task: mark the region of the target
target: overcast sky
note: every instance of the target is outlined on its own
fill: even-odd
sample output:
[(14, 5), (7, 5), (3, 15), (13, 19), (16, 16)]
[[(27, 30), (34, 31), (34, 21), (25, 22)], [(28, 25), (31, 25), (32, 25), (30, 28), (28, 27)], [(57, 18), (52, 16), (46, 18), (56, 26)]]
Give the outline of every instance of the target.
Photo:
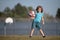
[(60, 0), (0, 0), (0, 11), (3, 11), (6, 6), (7, 8), (7, 6), (11, 8), (11, 9), (15, 7), (14, 6), (18, 3), (22, 3), (20, 4), (28, 7), (29, 6), (32, 6), (35, 10), (38, 5), (44, 6), (43, 7), (44, 11), (51, 15), (55, 16), (58, 8), (60, 8)]

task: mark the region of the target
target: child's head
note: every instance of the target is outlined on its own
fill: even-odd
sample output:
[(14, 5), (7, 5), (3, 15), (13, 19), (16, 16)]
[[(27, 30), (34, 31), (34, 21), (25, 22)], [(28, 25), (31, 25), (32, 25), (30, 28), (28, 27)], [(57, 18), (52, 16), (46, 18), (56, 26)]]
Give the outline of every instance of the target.
[(37, 12), (41, 12), (42, 14), (43, 10), (42, 6), (37, 6), (36, 10)]

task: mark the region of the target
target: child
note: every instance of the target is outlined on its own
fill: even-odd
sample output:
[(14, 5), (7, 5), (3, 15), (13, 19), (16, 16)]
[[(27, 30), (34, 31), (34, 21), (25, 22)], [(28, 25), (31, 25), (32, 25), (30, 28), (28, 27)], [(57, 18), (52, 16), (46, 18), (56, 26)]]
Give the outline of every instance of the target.
[(35, 18), (33, 20), (31, 29), (32, 29), (29, 37), (32, 37), (34, 30), (35, 27), (40, 31), (44, 39), (45, 36), (42, 30), (40, 24), (41, 26), (40, 22), (41, 24), (41, 19), (43, 24), (44, 24), (44, 19), (43, 14), (43, 10), (42, 6), (38, 6), (36, 9), (37, 13), (35, 14)]

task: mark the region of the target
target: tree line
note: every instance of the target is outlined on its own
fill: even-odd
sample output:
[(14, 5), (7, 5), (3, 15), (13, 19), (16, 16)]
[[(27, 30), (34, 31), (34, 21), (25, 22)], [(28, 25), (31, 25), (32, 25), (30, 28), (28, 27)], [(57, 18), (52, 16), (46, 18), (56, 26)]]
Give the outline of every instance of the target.
[(59, 18), (60, 20), (60, 8), (58, 8), (56, 16), (56, 18)]
[[(6, 7), (3, 12), (0, 12), (0, 17), (9, 17), (7, 16), (12, 17), (17, 17), (24, 18), (28, 18), (28, 14), (29, 10), (34, 10), (30, 5), (29, 7), (23, 6), (19, 3), (18, 3), (14, 6), (15, 7), (11, 9), (8, 7)], [(57, 9), (56, 18), (60, 18), (60, 8)]]
[(14, 6), (15, 7), (11, 9), (8, 7), (6, 7), (3, 12), (0, 12), (0, 17), (9, 17), (7, 16), (12, 17), (19, 17), (24, 18), (28, 18), (28, 11), (33, 9), (30, 5), (30, 7), (23, 6), (19, 3), (18, 3)]

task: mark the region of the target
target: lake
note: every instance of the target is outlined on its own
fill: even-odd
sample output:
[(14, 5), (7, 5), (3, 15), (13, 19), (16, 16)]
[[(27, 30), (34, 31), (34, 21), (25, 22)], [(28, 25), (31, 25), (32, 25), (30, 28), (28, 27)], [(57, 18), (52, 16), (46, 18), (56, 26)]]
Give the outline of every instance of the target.
[[(29, 35), (31, 30), (31, 25), (32, 21), (14, 21), (14, 23), (12, 24), (8, 24), (4, 25), (4, 21), (0, 21), (0, 35), (5, 35), (6, 32), (6, 35)], [(42, 27), (42, 28), (45, 34), (48, 35), (60, 35), (60, 22), (56, 22), (50, 21), (52, 22), (45, 22), (44, 26), (43, 24)], [(38, 30), (35, 28), (34, 36), (35, 35), (39, 35), (40, 34)], [(7, 30), (4, 29), (5, 27), (6, 29)]]

